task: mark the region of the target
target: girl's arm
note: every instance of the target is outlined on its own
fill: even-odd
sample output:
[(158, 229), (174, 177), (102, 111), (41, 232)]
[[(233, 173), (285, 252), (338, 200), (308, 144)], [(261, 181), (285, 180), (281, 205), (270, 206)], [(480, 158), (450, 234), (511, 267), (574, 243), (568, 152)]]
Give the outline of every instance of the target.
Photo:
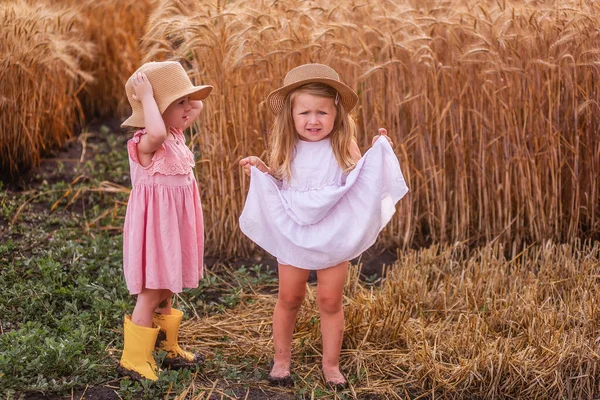
[(186, 129), (193, 124), (194, 121), (196, 120), (203, 108), (203, 102), (200, 100), (189, 100), (190, 106), (191, 104), (192, 109), (189, 114), (189, 118), (186, 122), (183, 129), (185, 130)]
[(159, 148), (167, 137), (167, 130), (156, 102), (153, 96), (153, 89), (147, 77), (144, 73), (137, 73), (132, 77), (134, 90), (134, 99), (140, 101), (143, 107), (146, 134), (141, 136), (137, 148), (140, 161), (152, 156), (155, 151)]
[(262, 172), (271, 174), (270, 168), (259, 158), (255, 156), (251, 156), (241, 159), (239, 163), (244, 169), (246, 175), (250, 176), (251, 172), (251, 166), (255, 166), (257, 168)]
[(355, 163), (359, 163), (358, 162), (362, 156), (359, 148), (354, 138), (351, 140), (350, 147), (350, 153), (352, 158)]

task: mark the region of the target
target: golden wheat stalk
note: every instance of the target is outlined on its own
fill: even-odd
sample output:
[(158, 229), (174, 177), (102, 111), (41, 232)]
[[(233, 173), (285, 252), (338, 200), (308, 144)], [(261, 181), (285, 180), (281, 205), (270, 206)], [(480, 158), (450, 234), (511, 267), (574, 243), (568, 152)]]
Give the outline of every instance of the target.
[(5, 177), (13, 177), (39, 163), (41, 153), (58, 146), (71, 136), (73, 126), (83, 118), (83, 110), (76, 95), (85, 84), (92, 81), (92, 74), (81, 66), (82, 62), (93, 59), (94, 46), (80, 37), (76, 30), (81, 22), (80, 16), (76, 13), (65, 9), (49, 7), (45, 5), (31, 5), (25, 1), (11, 1), (0, 5), (0, 16), (3, 21), (0, 32), (3, 39), (0, 43), (0, 76), (2, 99), (0, 103), (0, 124), (2, 128), (0, 144), (0, 169)]
[(365, 151), (377, 127), (386, 126), (393, 139), (411, 191), (399, 204), (398, 213), (380, 237), (379, 246), (416, 246), (437, 242), (467, 241), (472, 244), (495, 240), (519, 248), (522, 243), (552, 238), (563, 240), (600, 233), (599, 137), (598, 133), (600, 64), (597, 27), (600, 22), (598, 4), (571, 1), (555, 6), (528, 2), (486, 3), (485, 7), (468, 2), (430, 3), (387, 1), (355, 4), (343, 1), (302, 1), (189, 2), (162, 0), (151, 16), (143, 43), (146, 59), (171, 59), (183, 61), (197, 83), (209, 83), (216, 86), (192, 140), (203, 158), (198, 173), (207, 223), (207, 249), (211, 254), (248, 255), (255, 248), (239, 231), (235, 216), (241, 211), (248, 183), (235, 164), (238, 159), (248, 154), (265, 155), (270, 119), (263, 102), (267, 94), (281, 83), (287, 71), (300, 63), (321, 62), (332, 65), (361, 97), (355, 115), (360, 130), (358, 142)]

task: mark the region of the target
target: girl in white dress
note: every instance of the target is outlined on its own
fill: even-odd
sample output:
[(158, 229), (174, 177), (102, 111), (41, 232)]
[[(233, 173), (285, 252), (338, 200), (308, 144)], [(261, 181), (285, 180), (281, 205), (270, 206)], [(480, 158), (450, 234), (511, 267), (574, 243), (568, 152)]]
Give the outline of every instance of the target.
[(273, 318), (274, 359), (268, 379), (271, 383), (285, 386), (293, 384), (290, 373), (291, 345), (297, 314), (305, 296), (305, 286), (311, 269), (317, 271), (317, 301), (320, 313), (323, 348), (322, 369), (327, 385), (339, 389), (347, 387), (346, 379), (338, 367), (344, 329), (342, 298), (348, 263), (372, 245), (395, 211), (395, 205), (408, 191), (390, 140), (385, 129), (379, 129), (372, 146), (362, 157), (355, 139), (355, 125), (349, 114), (359, 100), (356, 93), (341, 81), (333, 69), (323, 64), (305, 64), (291, 70), (285, 77), (284, 86), (268, 94), (267, 105), (276, 118), (270, 135), (269, 166), (255, 156), (243, 158), (239, 163), (252, 180), (244, 208), (239, 220), (241, 230), (253, 241), (278, 259), (279, 291)]

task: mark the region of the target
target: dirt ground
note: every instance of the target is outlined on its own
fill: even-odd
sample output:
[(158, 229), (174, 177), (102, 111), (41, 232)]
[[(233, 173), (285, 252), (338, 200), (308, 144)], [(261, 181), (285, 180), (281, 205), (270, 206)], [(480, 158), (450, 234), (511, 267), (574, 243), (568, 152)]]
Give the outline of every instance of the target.
[[(84, 390), (76, 391), (71, 395), (59, 397), (57, 396), (46, 396), (34, 393), (26, 395), (25, 400), (64, 400), (68, 399), (89, 400), (118, 400), (122, 398), (117, 394), (119, 386), (118, 380), (100, 385), (88, 388)], [(251, 388), (247, 391), (242, 389), (234, 390), (236, 394), (236, 398), (251, 400), (288, 400), (297, 399), (292, 394), (280, 393), (253, 388)], [(221, 399), (220, 395), (214, 395), (209, 399)], [(228, 388), (224, 387), (223, 390)]]

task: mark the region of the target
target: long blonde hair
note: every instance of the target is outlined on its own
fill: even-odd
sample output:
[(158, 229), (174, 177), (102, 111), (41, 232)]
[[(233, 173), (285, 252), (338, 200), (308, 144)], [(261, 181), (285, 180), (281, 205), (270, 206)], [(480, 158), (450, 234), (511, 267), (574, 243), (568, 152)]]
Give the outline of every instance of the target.
[[(270, 134), (268, 161), (274, 176), (279, 179), (291, 179), (291, 164), (295, 144), (300, 138), (295, 128), (292, 113), (293, 102), (296, 96), (301, 93), (305, 93), (315, 96), (336, 99), (337, 92), (333, 87), (320, 83), (309, 83), (292, 91), (286, 96), (283, 109), (275, 118)], [(331, 145), (337, 161), (344, 172), (352, 170), (356, 164), (351, 155), (350, 148), (351, 143), (355, 136), (356, 125), (339, 101), (336, 105), (336, 115), (332, 132), (327, 136), (331, 138)]]

